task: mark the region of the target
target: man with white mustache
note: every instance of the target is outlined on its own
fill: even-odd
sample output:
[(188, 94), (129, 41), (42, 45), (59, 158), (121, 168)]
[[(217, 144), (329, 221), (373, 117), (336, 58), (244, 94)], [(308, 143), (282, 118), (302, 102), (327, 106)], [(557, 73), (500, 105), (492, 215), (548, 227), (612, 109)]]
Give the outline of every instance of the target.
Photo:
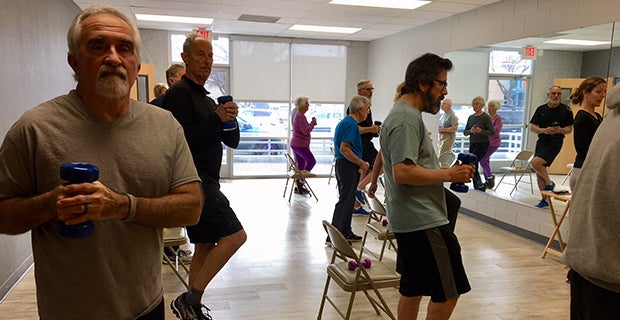
[[(93, 6), (79, 13), (71, 25), (67, 35), (69, 64), (73, 70), (78, 86), (67, 94), (52, 99), (26, 112), (8, 131), (0, 150), (0, 234), (18, 234), (31, 231), (37, 294), (37, 307), (40, 319), (120, 319), (163, 320), (165, 316), (161, 263), (164, 227), (178, 227), (197, 223), (202, 203), (199, 178), (180, 125), (168, 111), (130, 99), (130, 88), (137, 78), (140, 67), (140, 35), (133, 21), (111, 6)], [(86, 162), (99, 168), (98, 181), (67, 184), (58, 176), (61, 165), (73, 162)], [(70, 226), (92, 221), (92, 233), (72, 238), (62, 235), (63, 225)]]

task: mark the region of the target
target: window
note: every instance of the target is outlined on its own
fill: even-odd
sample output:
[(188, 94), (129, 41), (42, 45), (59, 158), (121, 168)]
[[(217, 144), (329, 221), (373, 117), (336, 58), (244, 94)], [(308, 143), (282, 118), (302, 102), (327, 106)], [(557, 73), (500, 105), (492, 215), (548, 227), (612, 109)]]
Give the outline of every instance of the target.
[(526, 60), (521, 58), (519, 52), (515, 51), (500, 51), (494, 50), (490, 52), (489, 59), (489, 74), (501, 74), (524, 75), (532, 75), (533, 60)]

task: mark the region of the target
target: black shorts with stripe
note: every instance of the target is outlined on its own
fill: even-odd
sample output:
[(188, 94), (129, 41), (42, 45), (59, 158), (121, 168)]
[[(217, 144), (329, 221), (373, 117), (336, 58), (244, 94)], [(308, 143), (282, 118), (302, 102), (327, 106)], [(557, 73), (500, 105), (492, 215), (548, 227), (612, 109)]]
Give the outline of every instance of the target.
[(225, 195), (219, 189), (218, 185), (203, 182), (202, 186), (204, 197), (203, 206), (199, 222), (193, 226), (187, 226), (187, 232), (191, 243), (217, 243), (222, 238), (226, 236), (231, 235), (239, 231), (244, 230), (242, 226)]
[(430, 296), (433, 302), (440, 303), (459, 296), (471, 290), (463, 264), (460, 249), (460, 245), (456, 236), (446, 224), (435, 228), (407, 233), (395, 233), (398, 247), (397, 264), (397, 270), (401, 275), (400, 294), (406, 297), (423, 296)]

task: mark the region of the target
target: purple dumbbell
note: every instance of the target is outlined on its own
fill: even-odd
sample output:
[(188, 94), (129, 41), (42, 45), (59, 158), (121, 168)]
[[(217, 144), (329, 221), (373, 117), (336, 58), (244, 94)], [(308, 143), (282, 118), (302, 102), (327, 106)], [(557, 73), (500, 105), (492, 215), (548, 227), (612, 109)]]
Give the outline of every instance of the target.
[[(358, 267), (358, 265), (356, 261), (354, 260), (350, 260), (348, 263), (348, 269), (351, 271), (355, 271)], [(370, 259), (366, 258), (362, 261), (362, 266), (367, 269), (371, 267), (372, 263)]]

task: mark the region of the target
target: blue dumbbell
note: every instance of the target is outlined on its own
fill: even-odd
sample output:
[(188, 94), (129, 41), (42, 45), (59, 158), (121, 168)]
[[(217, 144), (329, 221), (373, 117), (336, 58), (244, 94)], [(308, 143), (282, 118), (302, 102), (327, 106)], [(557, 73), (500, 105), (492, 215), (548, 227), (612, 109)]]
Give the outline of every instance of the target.
[[(457, 158), (457, 160), (459, 160), (461, 164), (469, 164), (476, 163), (478, 160), (476, 155), (468, 153), (460, 153)], [(452, 190), (456, 192), (459, 192), (464, 193), (468, 192), (468, 186), (463, 183), (451, 183), (450, 188)]]

